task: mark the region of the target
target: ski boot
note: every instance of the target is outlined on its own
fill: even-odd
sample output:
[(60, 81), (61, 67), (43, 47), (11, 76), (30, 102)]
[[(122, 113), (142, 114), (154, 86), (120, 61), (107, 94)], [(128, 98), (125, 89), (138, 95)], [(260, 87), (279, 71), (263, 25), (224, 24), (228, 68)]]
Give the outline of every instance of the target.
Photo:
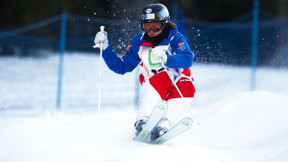
[(161, 136), (165, 134), (168, 130), (166, 127), (161, 126), (157, 126), (152, 130), (150, 138), (150, 142), (153, 142), (154, 141)]
[(137, 120), (134, 125), (134, 126), (136, 130), (135, 136), (137, 137), (138, 135), (144, 127), (148, 120), (149, 119), (139, 119), (141, 120)]

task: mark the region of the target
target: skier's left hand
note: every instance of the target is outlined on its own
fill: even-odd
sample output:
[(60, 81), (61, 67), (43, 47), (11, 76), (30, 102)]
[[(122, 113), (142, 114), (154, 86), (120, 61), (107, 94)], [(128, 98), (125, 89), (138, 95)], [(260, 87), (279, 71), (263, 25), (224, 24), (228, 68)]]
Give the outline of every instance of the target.
[(156, 47), (152, 49), (152, 53), (151, 54), (154, 60), (159, 61), (161, 59), (164, 64), (166, 64), (167, 60), (167, 56), (165, 51), (160, 47)]

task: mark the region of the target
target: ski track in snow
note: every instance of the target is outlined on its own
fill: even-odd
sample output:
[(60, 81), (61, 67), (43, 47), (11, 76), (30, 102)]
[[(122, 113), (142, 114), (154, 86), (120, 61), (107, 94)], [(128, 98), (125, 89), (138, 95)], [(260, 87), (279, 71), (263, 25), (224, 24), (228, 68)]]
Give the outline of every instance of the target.
[(288, 161), (288, 77), (288, 69), (272, 68), (261, 68), (257, 69), (256, 91), (250, 91), (250, 68), (230, 66), (194, 64), (191, 69), (194, 74), (197, 93), (190, 105), (201, 125), (194, 124), (190, 130), (162, 145), (152, 145), (133, 141), (134, 129), (133, 125), (137, 111), (134, 107), (135, 72), (123, 76), (112, 73), (103, 63), (101, 109), (100, 119), (98, 119), (97, 104), (99, 58), (95, 55), (79, 54), (65, 55), (63, 86), (62, 108), (58, 111), (55, 106), (57, 75), (57, 67), (58, 57), (54, 56), (45, 59), (23, 58), (0, 58), (0, 161), (10, 162), (66, 161), (109, 161), (129, 162), (140, 161), (197, 161), (210, 162), (251, 161), (255, 162), (270, 161), (277, 162)]

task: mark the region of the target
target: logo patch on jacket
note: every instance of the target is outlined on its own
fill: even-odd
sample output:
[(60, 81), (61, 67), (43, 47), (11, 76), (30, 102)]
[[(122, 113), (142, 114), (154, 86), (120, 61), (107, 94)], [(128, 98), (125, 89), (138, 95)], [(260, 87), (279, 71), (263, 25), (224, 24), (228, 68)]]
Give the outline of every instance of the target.
[(186, 47), (185, 48), (185, 43), (183, 42), (179, 42), (178, 45), (178, 50), (180, 51), (184, 51)]

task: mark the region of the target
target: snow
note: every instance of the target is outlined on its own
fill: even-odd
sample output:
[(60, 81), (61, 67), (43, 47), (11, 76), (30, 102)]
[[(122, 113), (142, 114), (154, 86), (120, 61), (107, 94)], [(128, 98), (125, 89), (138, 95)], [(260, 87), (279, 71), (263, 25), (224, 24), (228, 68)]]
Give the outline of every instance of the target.
[(194, 75), (197, 92), (195, 98), (190, 104), (190, 109), (199, 121), (201, 125), (194, 124), (190, 130), (162, 145), (152, 145), (133, 141), (134, 129), (133, 125), (137, 111), (134, 105), (136, 71), (123, 76), (115, 74), (109, 70), (105, 64), (102, 65), (101, 100), (101, 113), (99, 119), (97, 113), (99, 57), (95, 55), (74, 53), (64, 55), (64, 70), (62, 104), (61, 110), (57, 110), (55, 105), (57, 85), (58, 56), (51, 56), (47, 58), (0, 58), (0, 161), (10, 162), (67, 161), (71, 162), (86, 161), (115, 161), (119, 162), (150, 161), (192, 161), (215, 162), (249, 161), (258, 162), (267, 161), (280, 162), (288, 160), (288, 75), (287, 69), (277, 68), (258, 68), (256, 75), (256, 91), (250, 91), (250, 78), (251, 72), (249, 67), (242, 67), (207, 64), (194, 64), (191, 69)]

